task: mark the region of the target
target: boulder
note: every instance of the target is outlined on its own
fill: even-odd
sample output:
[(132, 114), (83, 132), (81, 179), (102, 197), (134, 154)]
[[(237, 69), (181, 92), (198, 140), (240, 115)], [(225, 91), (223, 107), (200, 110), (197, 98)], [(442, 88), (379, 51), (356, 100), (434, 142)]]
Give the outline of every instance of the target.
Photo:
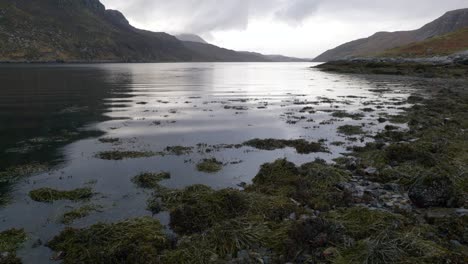
[(408, 195), (410, 199), (415, 206), (420, 208), (439, 207), (456, 207), (458, 201), (455, 188), (453, 183), (448, 177), (442, 176), (435, 176), (431, 175), (422, 177), (418, 180), (410, 187)]

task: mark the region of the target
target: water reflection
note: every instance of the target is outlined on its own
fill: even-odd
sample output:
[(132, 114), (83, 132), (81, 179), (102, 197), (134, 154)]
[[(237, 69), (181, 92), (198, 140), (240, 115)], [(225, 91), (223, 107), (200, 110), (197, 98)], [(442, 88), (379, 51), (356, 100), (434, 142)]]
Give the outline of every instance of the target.
[[(250, 182), (261, 164), (285, 157), (298, 164), (320, 158), (330, 161), (346, 151), (346, 147), (363, 144), (372, 139), (365, 136), (352, 139), (335, 131), (339, 125), (359, 125), (371, 133), (383, 128), (386, 124), (375, 121), (383, 114), (398, 112), (411, 89), (411, 80), (384, 77), (374, 78), (327, 74), (310, 68), (310, 63), (180, 63), (176, 64), (122, 64), (47, 66), (0, 66), (0, 146), (2, 151), (1, 168), (32, 162), (51, 163), (58, 160), (63, 162), (50, 172), (37, 174), (15, 184), (11, 203), (0, 209), (0, 230), (13, 227), (23, 227), (34, 237), (46, 241), (64, 228), (59, 219), (64, 212), (80, 205), (65, 201), (49, 204), (32, 202), (28, 197), (29, 190), (44, 187), (68, 189), (90, 185), (97, 194), (91, 203), (103, 205), (103, 211), (73, 222), (73, 227), (84, 227), (99, 221), (112, 221), (150, 214), (146, 209), (147, 193), (135, 187), (131, 181), (132, 177), (141, 172), (170, 171), (172, 178), (163, 182), (166, 187), (179, 188), (193, 184), (206, 184), (216, 188), (235, 187), (242, 182)], [(198, 144), (238, 144), (254, 138), (306, 139), (312, 141), (324, 140), (330, 152), (299, 155), (292, 149), (261, 151), (248, 148), (201, 151)], [(119, 161), (107, 161), (96, 158), (96, 152), (113, 150), (160, 151), (169, 146), (194, 146), (194, 153), (181, 156), (160, 156)], [(226, 164), (222, 171), (215, 175), (195, 171), (195, 165), (200, 159), (214, 157)], [(46, 247), (24, 250), (21, 255), (27, 261), (47, 263), (50, 253)], [(332, 118), (332, 113), (338, 110), (363, 113), (361, 120)], [(118, 144), (103, 143), (97, 140), (100, 135), (92, 131), (99, 131), (119, 140)], [(167, 213), (155, 216), (167, 223)], [(361, 108), (373, 108), (364, 113)], [(345, 142), (341, 146), (332, 142)], [(36, 216), (29, 219), (25, 214)], [(309, 111), (300, 111), (307, 106)]]

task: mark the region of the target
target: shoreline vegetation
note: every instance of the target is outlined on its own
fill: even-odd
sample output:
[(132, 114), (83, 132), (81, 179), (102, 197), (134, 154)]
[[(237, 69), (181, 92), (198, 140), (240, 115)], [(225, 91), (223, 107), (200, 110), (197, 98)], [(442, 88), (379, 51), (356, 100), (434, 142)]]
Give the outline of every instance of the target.
[(425, 58), (405, 58), (399, 57), (395, 58), (389, 57), (378, 57), (356, 58), (333, 61), (327, 62), (314, 67), (326, 72), (361, 74), (381, 74), (392, 75), (411, 76), (427, 78), (468, 78), (468, 52), (463, 52), (448, 56)]
[[(81, 229), (67, 228), (45, 244), (56, 252), (54, 259), (69, 263), (333, 263), (468, 263), (468, 257), (468, 199), (468, 139), (467, 133), (468, 93), (466, 85), (441, 85), (440, 89), (429, 91), (430, 97), (409, 96), (408, 102), (414, 105), (398, 117), (399, 122), (408, 124), (409, 129), (404, 131), (388, 128), (374, 136), (375, 141), (360, 147), (349, 148), (349, 153), (331, 163), (317, 160), (298, 166), (284, 158), (262, 165), (251, 185), (246, 184), (240, 189), (226, 189), (216, 190), (203, 185), (190, 186), (183, 189), (169, 189), (159, 183), (171, 177), (168, 172), (140, 174), (133, 178), (134, 184), (154, 192), (148, 200), (148, 209), (154, 213), (169, 211), (171, 233), (166, 232), (158, 220), (148, 217), (130, 219), (116, 223), (100, 223)], [(325, 151), (320, 144), (296, 140), (262, 140), (256, 139), (243, 144), (261, 149), (296, 148), (298, 152)], [(14, 252), (25, 239), (17, 229), (1, 233), (7, 243), (0, 243), (0, 263), (20, 263)], [(75, 191), (63, 192), (47, 189), (47, 197), (39, 199), (48, 202), (57, 199), (75, 199)], [(99, 210), (94, 207), (84, 207), (63, 217), (68, 222)], [(204, 171), (218, 171), (223, 164), (213, 159), (203, 161), (215, 164)], [(350, 129), (360, 134), (359, 127), (342, 128), (344, 133)], [(92, 197), (88, 189), (85, 196), (79, 195), (76, 199)]]

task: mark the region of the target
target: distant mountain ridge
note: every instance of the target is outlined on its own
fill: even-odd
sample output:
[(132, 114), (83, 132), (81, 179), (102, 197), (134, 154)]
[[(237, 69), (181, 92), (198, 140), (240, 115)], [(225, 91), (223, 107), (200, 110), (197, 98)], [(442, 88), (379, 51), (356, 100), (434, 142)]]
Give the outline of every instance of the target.
[(187, 34), (180, 35), (176, 37), (162, 32), (153, 32), (139, 29), (132, 26), (121, 12), (114, 10), (106, 10), (105, 6), (98, 0), (0, 0), (0, 62), (176, 62), (181, 61), (188, 62), (192, 61), (251, 62), (268, 62), (283, 61), (283, 58), (277, 58), (256, 53), (245, 53), (221, 48), (207, 43), (199, 36)]
[(387, 32), (379, 32), (367, 38), (360, 39), (346, 43), (335, 48), (327, 51), (314, 59), (314, 61), (323, 62), (344, 59), (352, 57), (366, 56), (370, 56), (378, 54), (390, 49), (425, 40), (434, 37), (439, 36), (456, 31), (464, 27), (468, 27), (468, 8), (448, 12), (441, 17), (427, 24), (420, 29), (409, 31)]
[(196, 42), (206, 44), (210, 44), (204, 40), (204, 39), (197, 35), (193, 34), (178, 34), (174, 36), (181, 41)]

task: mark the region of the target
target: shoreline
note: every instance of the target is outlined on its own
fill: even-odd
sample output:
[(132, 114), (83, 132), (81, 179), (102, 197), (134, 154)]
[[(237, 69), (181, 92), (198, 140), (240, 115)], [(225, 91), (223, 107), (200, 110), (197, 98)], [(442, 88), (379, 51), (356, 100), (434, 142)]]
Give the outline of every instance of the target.
[(314, 67), (326, 72), (361, 74), (381, 74), (392, 75), (411, 76), (427, 78), (468, 78), (468, 55), (462, 54), (442, 57), (426, 58), (358, 58), (343, 60), (326, 62)]

